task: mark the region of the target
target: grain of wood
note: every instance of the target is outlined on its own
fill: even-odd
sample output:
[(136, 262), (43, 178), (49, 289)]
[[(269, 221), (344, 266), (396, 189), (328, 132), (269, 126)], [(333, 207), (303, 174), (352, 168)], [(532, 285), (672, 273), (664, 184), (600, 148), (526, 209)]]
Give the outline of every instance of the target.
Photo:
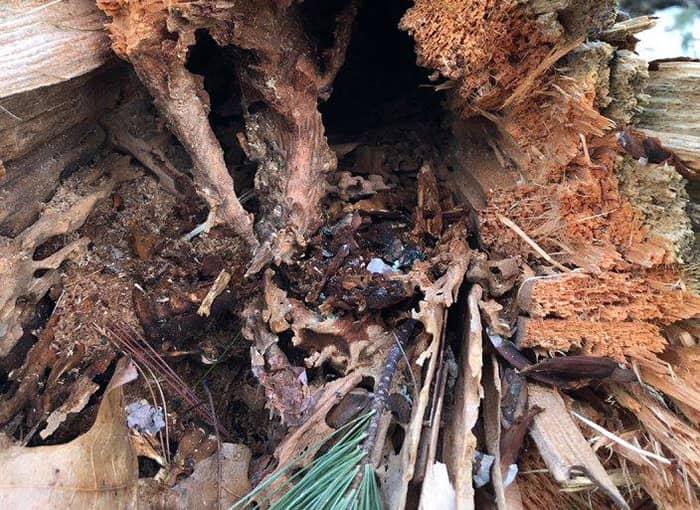
[(535, 417), (530, 433), (537, 446), (542, 457), (555, 480), (564, 486), (578, 473), (583, 472), (601, 488), (620, 508), (628, 509), (629, 507), (577, 426), (566, 407), (563, 399), (556, 390), (544, 387), (537, 384), (528, 384), (529, 407), (538, 406), (544, 410)]
[(106, 19), (92, 0), (64, 0), (56, 2), (14, 0), (9, 2), (3, 2), (0, 10), (0, 98), (62, 82), (84, 74), (100, 66), (109, 60), (111, 55), (109, 40), (103, 28)]

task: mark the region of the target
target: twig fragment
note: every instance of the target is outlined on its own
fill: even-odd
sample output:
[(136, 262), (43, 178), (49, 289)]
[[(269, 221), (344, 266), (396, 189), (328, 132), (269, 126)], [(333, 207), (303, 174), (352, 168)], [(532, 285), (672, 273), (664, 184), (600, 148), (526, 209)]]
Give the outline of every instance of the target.
[(211, 311), (211, 307), (214, 301), (226, 288), (230, 282), (231, 276), (226, 270), (222, 270), (217, 277), (209, 291), (203, 300), (197, 312), (198, 315), (208, 317)]
[(499, 213), (497, 213), (497, 218), (506, 226), (512, 230), (532, 248), (535, 253), (548, 262), (559, 269), (564, 272), (570, 272), (572, 271), (555, 260), (544, 250), (515, 223), (513, 221)]

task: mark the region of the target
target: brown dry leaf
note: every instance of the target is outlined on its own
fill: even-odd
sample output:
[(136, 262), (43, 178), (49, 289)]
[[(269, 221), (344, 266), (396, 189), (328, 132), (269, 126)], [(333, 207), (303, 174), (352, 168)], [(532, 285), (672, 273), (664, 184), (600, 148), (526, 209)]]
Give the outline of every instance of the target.
[(530, 408), (539, 407), (544, 410), (536, 416), (530, 432), (549, 470), (556, 481), (563, 485), (568, 484), (577, 473), (583, 473), (601, 488), (620, 508), (629, 509), (629, 507), (573, 420), (562, 398), (557, 391), (535, 384), (528, 384), (529, 404)]
[(218, 487), (217, 462), (220, 462), (220, 478), (222, 482), (221, 491), (220, 508), (227, 508), (251, 489), (248, 473), (249, 464), (251, 459), (251, 451), (247, 446), (240, 444), (223, 443), (221, 451), (198, 463), (192, 475), (176, 485), (171, 492), (171, 498), (175, 497), (176, 502), (170, 505), (175, 508), (185, 508), (194, 510), (214, 507), (218, 497)]
[(275, 456), (278, 460), (278, 465), (285, 465), (296, 458), (308, 448), (321, 443), (328, 438), (334, 431), (327, 425), (326, 417), (331, 410), (341, 401), (343, 397), (360, 383), (362, 378), (359, 374), (352, 374), (329, 383), (314, 397), (316, 401), (313, 413), (300, 427), (293, 431), (275, 451)]
[(0, 508), (44, 509), (49, 508), (74, 509), (94, 508), (122, 510), (136, 508), (138, 469), (137, 458), (130, 444), (123, 407), (123, 385), (135, 379), (137, 375), (134, 365), (123, 358), (118, 364), (113, 377), (106, 390), (95, 422), (88, 432), (67, 444), (29, 448), (7, 444), (0, 452), (0, 470), (3, 474), (0, 490)]

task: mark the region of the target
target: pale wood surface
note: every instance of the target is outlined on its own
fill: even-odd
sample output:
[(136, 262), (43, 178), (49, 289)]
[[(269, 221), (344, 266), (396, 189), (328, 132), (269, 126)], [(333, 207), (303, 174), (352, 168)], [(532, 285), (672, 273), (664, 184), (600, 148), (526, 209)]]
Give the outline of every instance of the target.
[(110, 42), (104, 29), (105, 17), (96, 7), (94, 0), (2, 0), (0, 6), (0, 98), (68, 80), (86, 73), (98, 67), (111, 58)]
[(645, 92), (650, 97), (639, 116), (639, 126), (650, 136), (658, 137), (666, 148), (673, 150), (692, 170), (700, 171), (700, 62), (671, 61), (657, 63), (650, 68), (648, 85)]

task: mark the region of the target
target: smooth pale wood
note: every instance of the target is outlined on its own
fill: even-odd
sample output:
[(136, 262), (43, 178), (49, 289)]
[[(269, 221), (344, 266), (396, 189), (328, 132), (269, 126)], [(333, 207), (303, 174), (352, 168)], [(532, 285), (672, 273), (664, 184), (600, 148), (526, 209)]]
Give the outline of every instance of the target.
[(557, 391), (531, 382), (528, 386), (528, 403), (531, 410), (536, 406), (544, 410), (535, 416), (530, 434), (551, 474), (557, 482), (566, 486), (577, 472), (582, 471), (604, 491), (620, 508), (629, 509), (629, 507), (577, 426), (566, 407), (563, 399)]
[(668, 62), (658, 62), (650, 67), (648, 85), (645, 92), (650, 97), (638, 117), (638, 125), (646, 134), (659, 138), (663, 145), (677, 154), (685, 164), (695, 171), (700, 171), (700, 62), (672, 61)]
[(94, 0), (11, 0), (0, 2), (0, 98), (62, 82), (84, 74), (102, 65), (111, 58), (110, 42), (104, 29), (105, 17), (96, 7)]

